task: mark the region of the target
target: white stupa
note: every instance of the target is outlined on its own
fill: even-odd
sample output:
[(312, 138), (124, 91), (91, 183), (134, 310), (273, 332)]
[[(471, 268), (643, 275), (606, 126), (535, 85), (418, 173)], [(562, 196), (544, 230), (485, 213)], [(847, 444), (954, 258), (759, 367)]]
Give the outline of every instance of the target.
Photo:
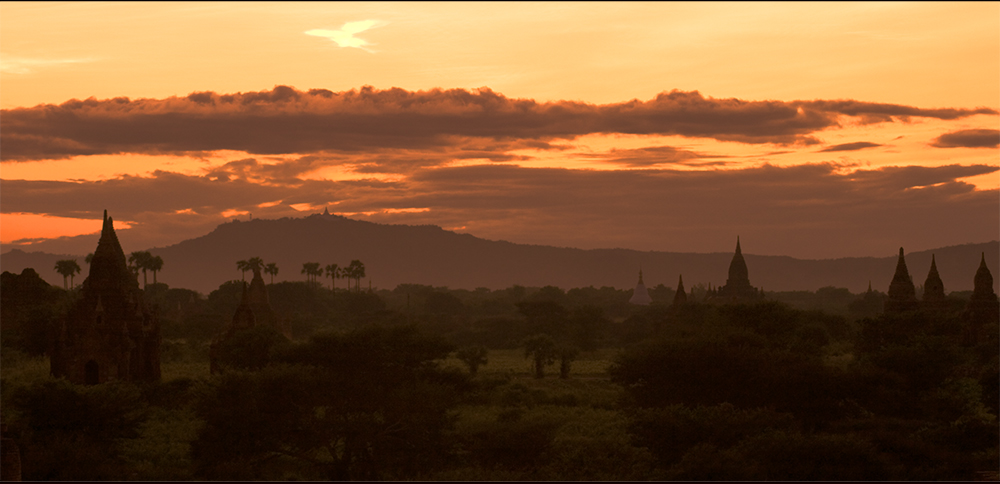
[(634, 288), (633, 294), (629, 301), (630, 304), (641, 305), (649, 305), (652, 301), (643, 282), (642, 275), (642, 271), (640, 268), (639, 275), (639, 279), (635, 289)]

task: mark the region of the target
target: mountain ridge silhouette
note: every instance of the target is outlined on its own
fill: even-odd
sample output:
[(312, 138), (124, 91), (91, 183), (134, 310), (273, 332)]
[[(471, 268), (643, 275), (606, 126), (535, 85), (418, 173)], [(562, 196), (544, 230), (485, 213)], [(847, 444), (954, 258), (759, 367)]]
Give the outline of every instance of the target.
[[(448, 231), (434, 225), (391, 225), (350, 219), (339, 215), (317, 214), (302, 218), (262, 219), (226, 222), (207, 234), (165, 247), (147, 249), (165, 260), (157, 279), (173, 287), (193, 289), (207, 294), (225, 281), (242, 278), (235, 261), (257, 256), (280, 267), (275, 281), (305, 281), (301, 265), (306, 262), (335, 263), (344, 268), (352, 259), (362, 260), (373, 287), (392, 289), (402, 282), (463, 289), (553, 285), (561, 288), (610, 286), (622, 289), (634, 288), (641, 266), (647, 287), (663, 284), (671, 288), (682, 274), (688, 288), (698, 284), (724, 285), (734, 252), (688, 253), (620, 249), (581, 249), (494, 241)], [(885, 291), (893, 274), (899, 247), (886, 247), (886, 257), (857, 257), (815, 260), (744, 253), (752, 285), (768, 291), (814, 290), (826, 286), (845, 287), (856, 293), (864, 291), (870, 282), (875, 290)], [(972, 289), (974, 275), (983, 252), (996, 281), (1000, 282), (1000, 241), (940, 247), (906, 254), (907, 265), (916, 285), (921, 285), (929, 270), (931, 254), (935, 254), (938, 270), (948, 292)], [(47, 281), (61, 282), (61, 277), (51, 269), (57, 259), (76, 258), (82, 263), (83, 256), (26, 252), (14, 249), (0, 255), (1, 270), (19, 272), (25, 267), (33, 267)], [(337, 280), (338, 287), (346, 288), (346, 280)], [(81, 276), (86, 277), (89, 268), (84, 267)], [(752, 241), (742, 241), (752, 248)], [(329, 277), (322, 281), (328, 287)]]

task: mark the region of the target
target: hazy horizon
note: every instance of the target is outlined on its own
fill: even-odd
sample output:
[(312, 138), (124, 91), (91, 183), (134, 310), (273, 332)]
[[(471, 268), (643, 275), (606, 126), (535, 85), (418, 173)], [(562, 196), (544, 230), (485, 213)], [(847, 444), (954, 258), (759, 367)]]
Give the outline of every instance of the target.
[[(93, 233), (53, 238), (30, 244), (0, 244), (0, 253), (6, 253), (16, 249), (27, 253), (38, 252), (53, 254), (82, 256), (93, 251), (100, 234), (99, 230)], [(119, 222), (115, 220), (115, 230), (126, 252), (167, 248), (189, 240), (196, 239), (212, 233), (221, 225), (236, 222), (246, 222), (259, 220), (304, 219), (318, 214), (312, 213), (299, 216), (238, 218), (222, 221), (216, 226), (201, 234), (197, 234), (185, 239), (157, 246), (143, 246), (132, 239), (133, 233), (128, 229), (119, 228)], [(578, 247), (529, 243), (503, 239), (490, 239), (465, 232), (450, 230), (434, 224), (418, 224), (399, 222), (377, 222), (334, 214), (330, 214), (348, 219), (385, 225), (414, 226), (433, 226), (449, 232), (471, 235), (482, 240), (513, 243), (519, 245), (533, 245), (558, 248), (586, 250), (609, 250), (620, 249), (647, 252), (646, 250), (624, 247)], [(887, 257), (896, 256), (899, 247), (895, 247), (878, 254), (848, 255), (833, 257), (810, 258), (796, 257), (782, 253), (771, 253), (742, 249), (747, 254), (765, 256), (785, 256), (805, 260), (824, 260), (848, 258)], [(902, 246), (908, 252), (919, 252), (947, 247), (986, 243), (998, 241), (1000, 237), (987, 240), (970, 241), (931, 247)], [(648, 250), (650, 252), (668, 252), (698, 254), (732, 253), (733, 247), (727, 249), (707, 251), (678, 251)], [(734, 238), (730, 245), (735, 245)]]

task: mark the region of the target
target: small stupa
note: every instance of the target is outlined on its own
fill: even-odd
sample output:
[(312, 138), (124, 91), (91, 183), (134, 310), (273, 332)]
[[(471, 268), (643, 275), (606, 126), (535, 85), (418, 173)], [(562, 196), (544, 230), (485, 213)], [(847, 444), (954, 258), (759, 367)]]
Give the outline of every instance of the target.
[(642, 271), (640, 268), (638, 282), (629, 301), (630, 304), (641, 305), (649, 305), (652, 301), (644, 284), (642, 275)]

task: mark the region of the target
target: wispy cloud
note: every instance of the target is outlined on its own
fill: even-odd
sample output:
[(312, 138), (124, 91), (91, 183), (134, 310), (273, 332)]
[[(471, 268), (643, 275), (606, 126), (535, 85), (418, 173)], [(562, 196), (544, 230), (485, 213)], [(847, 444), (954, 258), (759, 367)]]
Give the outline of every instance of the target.
[(367, 47), (375, 44), (356, 36), (356, 34), (378, 27), (385, 26), (388, 22), (377, 20), (364, 20), (360, 21), (347, 22), (338, 30), (315, 29), (304, 32), (309, 35), (327, 38), (337, 43), (340, 48), (349, 47), (358, 48), (371, 53), (377, 52)]
[(854, 151), (869, 148), (883, 146), (880, 144), (869, 142), (854, 142), (852, 143), (839, 144), (820, 150), (820, 152)]
[(62, 59), (45, 59), (20, 57), (0, 54), (0, 73), (15, 74), (29, 74), (40, 68), (70, 64), (74, 64), (92, 62), (96, 60), (92, 58)]
[(954, 148), (958, 147), (975, 148), (996, 148), (1000, 142), (1000, 130), (990, 129), (967, 129), (947, 133), (937, 137), (931, 145), (940, 148)]

